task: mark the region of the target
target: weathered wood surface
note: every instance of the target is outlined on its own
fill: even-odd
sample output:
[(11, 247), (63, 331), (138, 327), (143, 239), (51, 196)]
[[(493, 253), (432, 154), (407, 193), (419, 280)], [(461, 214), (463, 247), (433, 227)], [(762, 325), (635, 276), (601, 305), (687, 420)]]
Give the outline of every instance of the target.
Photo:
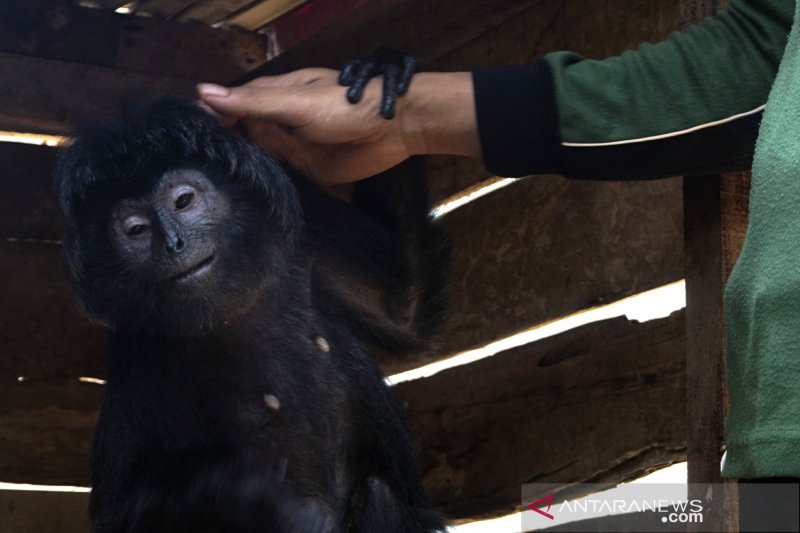
[(103, 387), (79, 382), (80, 376), (101, 377), (105, 375), (105, 331), (89, 323), (79, 311), (74, 298), (68, 291), (62, 268), (60, 246), (49, 242), (0, 240), (0, 351), (0, 480), (49, 484), (88, 484), (88, 455), (91, 437)]
[(91, 325), (79, 309), (75, 299), (69, 291), (62, 267), (60, 246), (48, 243), (30, 242), (0, 242), (0, 292), (2, 299), (0, 306), (0, 383), (14, 382), (20, 376), (31, 382), (57, 378), (100, 377), (105, 374), (105, 333), (101, 328)]
[(113, 119), (122, 116), (126, 102), (139, 102), (147, 98), (169, 95), (192, 98), (196, 95), (193, 82), (188, 80), (131, 72), (124, 72), (113, 68), (72, 63), (17, 55), (0, 52), (0, 72), (15, 72), (14, 76), (1, 76), (0, 81), (0, 130), (42, 133), (66, 134), (77, 124), (92, 119)]
[[(266, 61), (267, 40), (265, 36), (237, 28), (211, 28), (206, 25), (189, 21), (167, 21), (154, 17), (145, 17), (116, 14), (112, 10), (83, 8), (70, 1), (60, 0), (3, 0), (0, 10), (0, 52), (111, 68), (121, 70), (183, 79), (228, 82)], [(19, 76), (14, 76), (16, 83), (27, 81)]]
[(363, 4), (352, 10), (347, 15), (259, 69), (254, 75), (283, 72), (305, 66), (324, 66), (336, 68), (349, 58), (363, 55), (382, 45), (389, 44), (407, 48), (416, 53), (424, 64), (429, 64), (431, 60), (481, 35), (486, 29), (499, 24), (527, 8), (538, 5), (540, 0), (526, 0), (485, 2), (478, 0), (470, 0), (430, 2), (422, 0), (375, 0)]
[(0, 491), (0, 530), (4, 533), (89, 533), (87, 514), (88, 502), (88, 493), (61, 493), (30, 491)]
[(450, 312), (444, 329), (439, 356), (477, 347), (535, 325), (681, 279), (683, 275), (681, 180), (673, 179), (650, 182), (608, 183), (575, 181), (553, 176), (539, 176), (525, 179), (476, 200), (444, 216), (441, 222), (453, 242), (450, 294)]
[(3, 377), (0, 390), (0, 479), (7, 482), (89, 486), (89, 457), (91, 438), (98, 413), (103, 391), (102, 386), (65, 378), (16, 382)]
[(349, 17), (355, 9), (373, 0), (328, 0), (322, 1), (312, 0), (301, 7), (270, 23), (266, 29), (272, 35), (277, 48), (275, 52), (279, 54), (291, 49), (320, 31), (338, 22), (345, 17)]
[(135, 11), (155, 15), (161, 18), (171, 19), (179, 16), (183, 10), (193, 3), (191, 0), (140, 0), (135, 7)]
[[(749, 182), (746, 172), (727, 176), (687, 177), (684, 184), (686, 265), (687, 323), (686, 354), (687, 359), (688, 481), (692, 484), (690, 497), (703, 497), (706, 491), (704, 484), (724, 482), (720, 472), (720, 461), (724, 446), (724, 421), (729, 409), (726, 382), (726, 348), (723, 309), (723, 290), (729, 271), (738, 256), (747, 224), (747, 210), (743, 205)], [(717, 496), (726, 499), (726, 504), (705, 518), (702, 531), (710, 527), (723, 531), (738, 531), (738, 504), (735, 481), (728, 480), (725, 487), (726, 494)], [(698, 526), (691, 526), (690, 531), (699, 531)]]
[(518, 508), (521, 482), (573, 483), (577, 482), (612, 483), (635, 478), (659, 466), (667, 465), (685, 458), (685, 397), (684, 317), (681, 311), (665, 319), (639, 324), (620, 318), (595, 323), (470, 364), (450, 369), (429, 378), (397, 385), (397, 392), (406, 403), (424, 482), (432, 501), (453, 518), (510, 512)]
[(0, 242), (18, 239), (59, 240), (63, 233), (63, 224), (62, 217), (54, 189), (52, 176), (56, 150), (54, 148), (12, 143), (0, 143), (0, 189), (4, 192), (0, 197)]
[(747, 229), (749, 210), (749, 194), (751, 182), (751, 176), (749, 172), (723, 174), (720, 181), (722, 210), (721, 217), (722, 233), (723, 279), (727, 280), (737, 260), (743, 245)]
[(0, 5), (0, 72), (14, 72), (14, 76), (0, 76), (0, 130), (63, 134), (82, 121), (119, 117), (126, 104), (165, 95), (195, 98), (194, 84), (198, 81), (214, 81), (227, 83), (266, 59), (267, 42), (265, 37), (234, 29), (213, 29), (199, 23), (164, 22), (151, 18), (123, 16), (107, 10), (80, 8), (68, 3), (35, 0), (35, 10), (28, 1), (10, 0)]
[[(181, 13), (181, 18), (201, 21), (209, 25), (214, 24), (223, 20), (229, 15), (236, 12), (252, 3), (252, 0), (200, 0), (190, 3)], [(136, 10), (141, 12), (141, 9)]]

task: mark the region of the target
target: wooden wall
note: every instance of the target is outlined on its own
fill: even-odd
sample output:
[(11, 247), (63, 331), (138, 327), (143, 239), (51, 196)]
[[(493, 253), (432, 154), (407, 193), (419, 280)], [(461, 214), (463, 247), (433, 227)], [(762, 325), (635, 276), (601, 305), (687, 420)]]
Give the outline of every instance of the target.
[[(686, 458), (685, 317), (680, 314), (639, 325), (623, 318), (597, 323), (396, 387), (407, 406), (425, 484), (434, 502), (452, 517), (486, 516), (513, 510), (519, 503), (520, 482), (619, 482)], [(568, 181), (556, 175), (523, 179), (441, 218), (455, 245), (451, 308), (441, 351), (410, 362), (384, 361), (386, 372), (399, 371), (465, 350), (558, 318), (683, 278), (684, 261), (682, 184), (680, 178), (638, 183)], [(103, 386), (79, 382), (81, 376), (103, 377), (104, 333), (83, 320), (60, 275), (60, 221), (50, 183), (53, 152), (50, 148), (0, 144), (0, 344), (0, 481), (86, 485), (89, 440)], [(458, 70), (478, 65), (529, 63), (550, 50), (570, 49), (592, 57), (605, 57), (644, 42), (658, 40), (698, 18), (692, 3), (667, 0), (441, 0), (376, 0), (353, 7), (352, 13), (266, 65), (257, 72), (278, 72), (304, 66), (335, 65), (384, 43), (403, 44), (418, 54), (427, 69)], [(0, 18), (0, 63), (21, 75), (0, 80), (0, 130), (63, 132), (80, 117), (114, 115), (121, 101), (135, 88), (186, 94), (195, 80), (230, 81), (253, 68), (242, 50), (260, 50), (260, 38), (235, 32), (205, 35), (218, 45), (214, 61), (204, 65), (206, 47), (196, 35), (214, 30), (154, 20), (115, 24), (101, 36), (91, 33), (118, 16), (102, 11), (88, 13), (61, 8), (74, 23), (25, 35)], [(433, 197), (441, 200), (491, 177), (479, 164), (463, 159), (439, 157), (429, 159)], [(97, 50), (46, 45), (51, 31), (69, 43), (88, 33)], [(168, 30), (175, 45), (167, 50), (156, 45)], [(133, 34), (137, 54), (122, 53)], [(234, 69), (217, 66), (229, 52)], [(104, 45), (117, 51), (101, 55)]]

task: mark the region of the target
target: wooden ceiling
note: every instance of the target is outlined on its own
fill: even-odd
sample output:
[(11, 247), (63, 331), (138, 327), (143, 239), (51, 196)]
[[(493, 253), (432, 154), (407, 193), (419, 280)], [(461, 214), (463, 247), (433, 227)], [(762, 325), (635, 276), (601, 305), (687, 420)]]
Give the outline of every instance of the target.
[(210, 25), (235, 25), (251, 30), (259, 30), (282, 15), (307, 2), (307, 0), (132, 0), (77, 0), (81, 6), (114, 9), (121, 13), (128, 13), (154, 16), (170, 20), (195, 20)]

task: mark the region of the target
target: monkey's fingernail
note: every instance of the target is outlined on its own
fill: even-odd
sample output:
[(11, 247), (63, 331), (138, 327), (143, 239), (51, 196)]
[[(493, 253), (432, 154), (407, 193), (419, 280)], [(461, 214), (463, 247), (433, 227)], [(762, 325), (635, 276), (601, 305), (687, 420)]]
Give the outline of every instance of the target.
[(268, 408), (276, 411), (280, 409), (280, 403), (279, 399), (275, 396), (270, 394), (265, 394), (263, 397), (264, 402)]
[(210, 96), (225, 97), (230, 94), (230, 89), (219, 85), (206, 83), (201, 83), (196, 86), (198, 91), (201, 96)]

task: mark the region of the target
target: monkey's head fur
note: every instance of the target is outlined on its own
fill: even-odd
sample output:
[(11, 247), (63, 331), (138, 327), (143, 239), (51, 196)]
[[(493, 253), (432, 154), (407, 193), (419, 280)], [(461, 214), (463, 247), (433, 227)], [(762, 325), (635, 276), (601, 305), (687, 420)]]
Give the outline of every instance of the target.
[(296, 189), (280, 164), (257, 147), (219, 126), (209, 114), (191, 102), (164, 98), (146, 106), (122, 124), (89, 126), (77, 131), (72, 144), (60, 154), (55, 178), (66, 220), (64, 255), (68, 279), (91, 318), (117, 330), (142, 330), (180, 336), (195, 335), (248, 310), (262, 293), (286, 277), (302, 219)]

